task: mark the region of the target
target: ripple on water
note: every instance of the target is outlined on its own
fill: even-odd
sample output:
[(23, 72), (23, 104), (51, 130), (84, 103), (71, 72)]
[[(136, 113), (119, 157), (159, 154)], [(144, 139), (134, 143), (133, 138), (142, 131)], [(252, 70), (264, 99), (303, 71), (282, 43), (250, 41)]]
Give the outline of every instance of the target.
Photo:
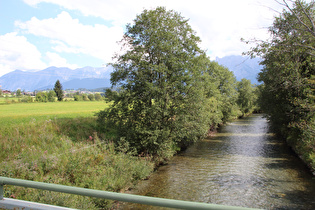
[[(268, 129), (268, 122), (260, 115), (255, 115), (245, 119), (239, 120), (222, 127), (217, 134), (213, 137), (197, 143), (172, 159), (168, 165), (162, 167), (148, 180), (142, 181), (133, 193), (144, 195), (176, 199), (256, 208), (273, 209), (315, 209), (315, 181), (302, 163), (283, 142), (275, 137)], [(148, 206), (130, 205), (122, 207), (124, 209), (148, 209)]]

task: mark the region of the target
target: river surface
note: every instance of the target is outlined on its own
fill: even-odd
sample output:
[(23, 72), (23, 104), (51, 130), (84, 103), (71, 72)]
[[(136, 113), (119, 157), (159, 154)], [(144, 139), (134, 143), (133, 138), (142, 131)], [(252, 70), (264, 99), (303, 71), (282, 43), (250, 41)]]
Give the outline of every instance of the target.
[[(131, 193), (136, 194), (157, 197), (235, 206), (266, 209), (315, 209), (315, 179), (305, 166), (282, 140), (276, 138), (273, 134), (269, 132), (267, 120), (260, 115), (253, 115), (244, 119), (238, 120), (223, 126), (215, 135), (195, 144), (180, 154), (174, 157), (170, 160), (168, 165), (160, 167), (149, 179), (141, 182)], [(120, 206), (124, 209), (152, 209), (153, 207), (143, 205), (131, 204), (127, 204)], [(155, 207), (155, 209), (163, 209), (161, 208)]]

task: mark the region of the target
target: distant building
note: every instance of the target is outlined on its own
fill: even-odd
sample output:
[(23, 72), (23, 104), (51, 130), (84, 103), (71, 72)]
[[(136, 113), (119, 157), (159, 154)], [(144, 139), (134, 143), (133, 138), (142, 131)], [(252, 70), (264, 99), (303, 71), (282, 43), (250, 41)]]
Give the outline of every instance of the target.
[(2, 90), (2, 93), (5, 94), (11, 94), (11, 91), (7, 90)]

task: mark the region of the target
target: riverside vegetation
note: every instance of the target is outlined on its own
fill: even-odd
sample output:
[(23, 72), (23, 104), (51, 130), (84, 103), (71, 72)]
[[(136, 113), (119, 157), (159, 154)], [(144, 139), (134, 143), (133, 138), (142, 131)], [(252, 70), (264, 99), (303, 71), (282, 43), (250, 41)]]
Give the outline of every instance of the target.
[(108, 91), (107, 95), (114, 101), (110, 107), (98, 113), (98, 120), (105, 129), (118, 129), (118, 137), (115, 142), (128, 142), (132, 149), (139, 154), (150, 155), (158, 161), (162, 162), (180, 150), (205, 137), (211, 128), (215, 129), (218, 125), (238, 116), (243, 116), (252, 111), (258, 105), (264, 110), (276, 133), (283, 135), (287, 141), (310, 167), (315, 169), (315, 90), (314, 81), (315, 75), (314, 60), (315, 38), (314, 1), (307, 3), (299, 0), (295, 1), (292, 7), (284, 0), (283, 5), (287, 8), (280, 16), (275, 18), (274, 23), (270, 28), (272, 40), (260, 43), (248, 53), (252, 56), (257, 55), (262, 57), (263, 71), (259, 74), (259, 78), (264, 84), (255, 87), (246, 79), (237, 82), (232, 72), (209, 59), (204, 51), (198, 45), (201, 41), (185, 19), (177, 12), (160, 7), (153, 10), (144, 10), (142, 14), (138, 15), (132, 24), (128, 24), (123, 38), (121, 42), (124, 49), (124, 54), (117, 54), (113, 64), (114, 71), (111, 75), (111, 84), (120, 88), (119, 93)]
[(286, 8), (279, 17), (275, 18), (273, 25), (269, 28), (271, 39), (259, 42), (249, 53), (252, 56), (259, 56), (263, 58), (262, 64), (265, 66), (257, 78), (265, 84), (261, 87), (260, 101), (261, 107), (266, 114), (276, 132), (284, 137), (290, 145), (296, 152), (309, 166), (315, 174), (315, 8), (315, 1), (310, 1), (309, 3), (299, 0), (295, 0), (291, 7), (283, 0), (283, 4)]
[[(163, 55), (160, 61), (156, 60), (151, 64), (143, 61), (140, 71), (129, 73), (117, 70), (112, 75), (113, 84), (122, 83), (119, 91), (106, 91), (107, 100), (112, 102), (96, 101), (41, 102), (25, 103), (8, 103), (1, 105), (0, 145), (2, 149), (0, 153), (1, 160), (0, 167), (2, 176), (75, 186), (120, 192), (133, 186), (137, 181), (148, 177), (156, 165), (164, 162), (179, 150), (204, 137), (210, 129), (215, 129), (218, 125), (231, 119), (249, 113), (255, 108), (256, 89), (247, 79), (237, 82), (232, 72), (207, 58), (194, 41), (199, 40), (183, 18), (173, 11), (166, 11), (163, 7), (150, 11), (145, 11), (138, 19), (149, 17), (155, 24), (154, 18), (160, 18), (163, 24), (175, 24), (170, 28), (155, 25), (161, 30), (167, 29), (161, 35), (169, 38), (171, 42), (178, 43), (177, 36), (184, 40), (183, 47), (174, 48), (175, 57), (167, 56), (171, 49), (165, 48), (166, 52), (155, 51), (156, 55)], [(63, 206), (86, 209), (110, 208), (112, 201), (63, 194), (9, 186), (5, 186), (5, 196)], [(141, 46), (138, 53), (132, 52), (126, 56), (126, 60), (135, 56), (135, 60), (141, 60), (141, 56), (147, 56), (145, 51), (141, 53)], [(144, 29), (128, 26), (128, 30), (142, 31), (153, 30), (149, 24)], [(125, 77), (133, 77), (144, 80), (122, 81)], [(247, 100), (244, 104), (240, 96)], [(121, 63), (112, 65), (118, 68)], [(167, 41), (162, 47), (169, 46)], [(183, 34), (171, 34), (177, 31)], [(149, 69), (161, 71), (155, 73)], [(129, 91), (135, 87), (136, 92)], [(155, 36), (155, 41), (161, 39)], [(181, 31), (181, 27), (188, 30)], [(185, 56), (186, 50), (190, 54)], [(153, 49), (157, 46), (149, 46)]]
[[(17, 116), (11, 111), (11, 117), (8, 109), (1, 109), (3, 119), (1, 128), (1, 175), (11, 177), (113, 191), (121, 191), (133, 185), (137, 180), (146, 178), (152, 172), (155, 165), (164, 162), (178, 151), (205, 137), (212, 130), (221, 124), (237, 117), (241, 117), (258, 109), (257, 98), (273, 123), (273, 113), (267, 112), (273, 98), (272, 94), (265, 100), (271, 84), (264, 80), (265, 85), (254, 86), (246, 79), (237, 82), (232, 72), (210, 60), (198, 45), (200, 40), (184, 18), (174, 11), (168, 11), (161, 6), (153, 10), (145, 10), (134, 20), (133, 24), (128, 24), (122, 43), (124, 54), (116, 56), (116, 62), (111, 64), (114, 68), (111, 78), (112, 83), (118, 91), (107, 90), (106, 95), (109, 102), (105, 107), (104, 102), (74, 102), (32, 103), (30, 108), (36, 105), (39, 111), (41, 106), (48, 108), (53, 103), (51, 113), (37, 111), (27, 116), (27, 110)], [(111, 201), (5, 186), (6, 196), (84, 209), (109, 208)], [(300, 116), (306, 116), (297, 126), (312, 126), (314, 119), (310, 108), (314, 107), (312, 83), (313, 79), (313, 58), (308, 56), (301, 69), (307, 70), (305, 82), (301, 87), (310, 87), (299, 92), (304, 97), (290, 104), (302, 104), (296, 111), (304, 110)], [(296, 151), (307, 154), (312, 160), (314, 139), (302, 140), (308, 146)], [(12, 104), (0, 106), (23, 110), (27, 104)], [(301, 135), (296, 135), (298, 143), (301, 137), (312, 135), (312, 129)], [(275, 65), (268, 66), (268, 53), (265, 62), (266, 68), (260, 77)], [(273, 93), (277, 103), (287, 101)], [(93, 104), (103, 103), (91, 111)], [(277, 114), (288, 115), (278, 108)], [(61, 111), (68, 106), (76, 106), (65, 111)], [(285, 129), (293, 124), (281, 124)], [(282, 59), (275, 62), (288, 61), (287, 57)], [(275, 79), (281, 79), (282, 77), (271, 76)], [(307, 56), (309, 52), (302, 55)]]
[[(81, 187), (119, 192), (133, 186), (136, 182), (149, 176), (154, 167), (149, 157), (140, 157), (125, 152), (126, 144), (116, 148), (111, 140), (116, 133), (104, 133), (99, 129), (94, 116), (95, 112), (109, 105), (103, 102), (69, 102), (47, 103), (19, 103), (0, 106), (0, 175), (2, 176)], [(65, 194), (11, 186), (4, 186), (5, 196), (14, 198), (82, 209), (89, 209), (110, 208), (112, 201)]]
[(255, 89), (249, 80), (236, 81), (234, 74), (226, 68), (210, 60), (199, 46), (201, 41), (184, 18), (178, 13), (172, 10), (168, 11), (163, 7), (159, 7), (153, 10), (144, 10), (142, 14), (138, 15), (132, 24), (128, 24), (125, 34), (121, 42), (125, 50), (125, 54), (115, 56), (116, 62), (111, 64), (115, 70), (111, 75), (111, 84), (120, 88), (118, 92), (108, 90), (106, 94), (113, 102), (110, 107), (98, 113), (98, 122), (106, 129), (114, 129), (118, 131), (118, 137), (115, 143), (126, 142), (139, 154), (150, 155), (158, 162), (163, 162), (180, 150), (205, 137), (211, 129), (215, 129), (218, 125), (236, 117), (241, 116), (252, 111), (255, 106), (256, 98)]

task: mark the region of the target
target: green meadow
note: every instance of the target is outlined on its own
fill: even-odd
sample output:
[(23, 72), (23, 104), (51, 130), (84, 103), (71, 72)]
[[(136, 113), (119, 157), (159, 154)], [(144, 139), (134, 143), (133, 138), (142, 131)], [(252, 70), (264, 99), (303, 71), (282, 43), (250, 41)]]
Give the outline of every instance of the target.
[[(52, 183), (117, 192), (122, 192), (134, 186), (138, 181), (147, 178), (155, 167), (150, 157), (140, 157), (125, 153), (129, 144), (117, 146), (111, 141), (115, 136), (115, 132), (106, 131), (97, 124), (94, 114), (98, 111), (104, 109), (110, 105), (102, 101), (28, 103), (0, 104), (0, 176)], [(113, 201), (38, 190), (11, 186), (4, 186), (5, 197), (13, 198), (81, 209), (98, 209), (111, 208)]]
[(6, 98), (4, 97), (0, 97), (0, 105), (10, 103), (12, 103), (12, 101), (17, 102), (18, 102), (18, 98), (14, 97), (10, 97)]
[(76, 102), (72, 101), (70, 102), (38, 103), (20, 103), (4, 104), (0, 105), (0, 127), (14, 124), (27, 123), (33, 120), (41, 120), (67, 118), (92, 117), (98, 111), (102, 110), (108, 106), (104, 101), (82, 101)]

